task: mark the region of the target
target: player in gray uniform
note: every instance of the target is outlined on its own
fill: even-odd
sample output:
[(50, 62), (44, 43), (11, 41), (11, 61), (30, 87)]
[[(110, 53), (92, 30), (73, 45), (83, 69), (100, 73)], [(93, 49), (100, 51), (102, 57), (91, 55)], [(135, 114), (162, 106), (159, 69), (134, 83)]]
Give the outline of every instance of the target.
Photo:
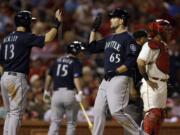
[(2, 65), (4, 69), (4, 72), (1, 79), (1, 89), (4, 105), (7, 113), (4, 125), (3, 135), (16, 135), (18, 129), (20, 125), (21, 119), (25, 105), (26, 97), (28, 89), (29, 89), (27, 81), (27, 77), (29, 69), (30, 57), (31, 48), (35, 46), (41, 48), (45, 45), (44, 44), (53, 40), (57, 33), (57, 30), (60, 24), (61, 20), (61, 14), (58, 9), (55, 14), (55, 18), (57, 19), (53, 28), (43, 36), (38, 36), (31, 33), (31, 22), (33, 18), (32, 17), (31, 13), (28, 11), (22, 11), (18, 12), (15, 16), (15, 20), (16, 30), (5, 37), (2, 43), (0, 51), (0, 65)]
[[(49, 72), (46, 78), (45, 88), (44, 95), (44, 100), (45, 102), (49, 102), (50, 97), (50, 93), (49, 88), (52, 81), (53, 80), (54, 91), (53, 92), (51, 102), (51, 109), (52, 111), (50, 129), (49, 127), (48, 135), (58, 135), (59, 133), (59, 125), (61, 121), (63, 118), (64, 114), (66, 114), (67, 122), (67, 130), (66, 135), (74, 135), (75, 133), (75, 129), (77, 117), (78, 109), (79, 111), (79, 106), (78, 101), (79, 103), (82, 99), (81, 74), (82, 76), (82, 66), (78, 58), (80, 55), (81, 57), (81, 52), (85, 49), (82, 42), (74, 41), (74, 42), (68, 45), (67, 48), (67, 55), (56, 60)], [(78, 91), (78, 94), (75, 93)]]
[(131, 117), (131, 116), (125, 113), (123, 109), (127, 106), (129, 99), (129, 91), (132, 86), (132, 81), (133, 69), (135, 65), (137, 56), (137, 52), (136, 43), (131, 35), (127, 31), (126, 25), (127, 27), (128, 14), (126, 10), (119, 9), (115, 9), (109, 13), (111, 25), (111, 27), (115, 32), (111, 35), (110, 35), (103, 39), (98, 41), (95, 40), (96, 31), (97, 31), (100, 25), (101, 21), (101, 16), (97, 16), (94, 23), (93, 22), (90, 38), (89, 45), (87, 46), (87, 50), (92, 53), (97, 53), (104, 52), (104, 61), (105, 75), (103, 80), (100, 85), (95, 102), (94, 109), (94, 118), (93, 135), (103, 135), (104, 128), (105, 124), (106, 112), (108, 106), (110, 111), (113, 118), (115, 119), (125, 128), (133, 135), (137, 135), (144, 134), (140, 129), (140, 128), (136, 123)]

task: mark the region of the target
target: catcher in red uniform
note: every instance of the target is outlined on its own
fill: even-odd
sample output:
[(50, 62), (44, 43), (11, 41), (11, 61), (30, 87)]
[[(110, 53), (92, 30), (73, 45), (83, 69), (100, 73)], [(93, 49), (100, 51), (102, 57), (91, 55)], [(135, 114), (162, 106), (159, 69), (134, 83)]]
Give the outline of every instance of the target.
[(144, 106), (144, 110), (145, 114), (144, 119), (144, 131), (149, 134), (152, 135), (158, 135), (159, 133), (160, 126), (162, 122), (163, 118), (163, 110), (166, 106), (167, 94), (167, 81), (169, 77), (168, 73), (169, 61), (167, 48), (167, 44), (166, 44), (168, 36), (168, 31), (170, 27), (170, 25), (169, 21), (161, 19), (160, 19), (153, 22), (148, 25), (148, 33), (151, 39), (150, 39), (144, 44), (142, 49), (138, 57), (137, 61), (139, 70), (143, 77), (142, 81), (143, 83), (141, 87), (141, 96), (143, 100)]

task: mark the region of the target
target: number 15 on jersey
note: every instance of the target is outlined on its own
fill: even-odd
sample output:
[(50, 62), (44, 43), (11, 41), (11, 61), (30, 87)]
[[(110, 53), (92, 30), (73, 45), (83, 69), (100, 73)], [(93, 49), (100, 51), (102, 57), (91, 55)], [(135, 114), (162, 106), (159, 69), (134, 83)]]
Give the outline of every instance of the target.
[(58, 64), (57, 69), (56, 76), (60, 76), (63, 77), (67, 76), (68, 72), (68, 65), (66, 65)]

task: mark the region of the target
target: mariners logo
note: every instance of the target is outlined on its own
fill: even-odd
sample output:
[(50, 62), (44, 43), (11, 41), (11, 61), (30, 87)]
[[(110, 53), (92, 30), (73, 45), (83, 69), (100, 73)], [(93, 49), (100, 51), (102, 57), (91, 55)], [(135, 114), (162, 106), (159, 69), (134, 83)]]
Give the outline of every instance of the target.
[(130, 48), (132, 52), (136, 52), (136, 50), (137, 50), (135, 45), (134, 44), (130, 44)]

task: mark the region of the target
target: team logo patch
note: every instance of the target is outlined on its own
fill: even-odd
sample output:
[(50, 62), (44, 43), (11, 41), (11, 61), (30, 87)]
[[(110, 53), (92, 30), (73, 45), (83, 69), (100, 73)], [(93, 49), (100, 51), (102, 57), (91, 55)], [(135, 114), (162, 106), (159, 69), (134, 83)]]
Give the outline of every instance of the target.
[(134, 44), (130, 44), (130, 47), (131, 51), (135, 52), (137, 50), (135, 45)]

